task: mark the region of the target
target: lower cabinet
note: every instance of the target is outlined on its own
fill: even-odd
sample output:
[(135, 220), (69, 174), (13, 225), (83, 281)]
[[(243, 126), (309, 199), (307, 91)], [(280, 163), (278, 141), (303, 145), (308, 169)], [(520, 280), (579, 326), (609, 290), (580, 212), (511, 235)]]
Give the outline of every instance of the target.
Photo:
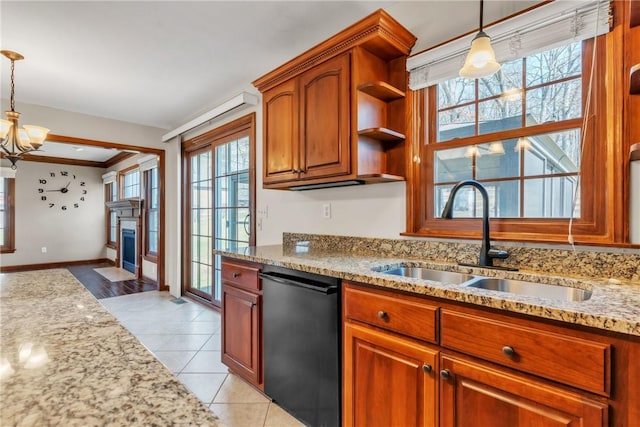
[(343, 426), (375, 427), (402, 426), (436, 427), (438, 351), (421, 344), (394, 335), (356, 324), (346, 324), (344, 331), (344, 373)]
[[(628, 397), (640, 383), (636, 370), (625, 368), (640, 352), (637, 344), (612, 337), (465, 306), (435, 299), (410, 295), (343, 282), (343, 307), (344, 335), (343, 426), (516, 427), (629, 427), (637, 425), (638, 401)], [(419, 335), (413, 332), (419, 325), (424, 330)]]
[(587, 398), (583, 395), (571, 392), (552, 385), (546, 382), (534, 380), (510, 373), (495, 366), (470, 361), (442, 354), (440, 369), (440, 426), (445, 427), (528, 426), (545, 427), (600, 427), (608, 425), (607, 416), (608, 404)]
[(242, 377), (260, 389), (263, 389), (262, 358), (262, 299), (260, 283), (258, 277), (259, 265), (253, 265), (248, 263), (228, 262), (222, 261), (222, 362), (233, 372)]

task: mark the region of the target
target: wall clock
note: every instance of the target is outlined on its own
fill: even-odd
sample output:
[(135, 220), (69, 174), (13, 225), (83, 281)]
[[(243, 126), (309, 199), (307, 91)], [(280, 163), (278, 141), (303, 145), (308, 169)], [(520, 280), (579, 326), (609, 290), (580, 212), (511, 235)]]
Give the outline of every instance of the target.
[(80, 177), (67, 171), (58, 171), (54, 172), (50, 172), (48, 176), (38, 180), (39, 185), (37, 191), (41, 201), (47, 205), (51, 209), (59, 209), (63, 211), (67, 211), (79, 208), (84, 201), (87, 194), (87, 184)]

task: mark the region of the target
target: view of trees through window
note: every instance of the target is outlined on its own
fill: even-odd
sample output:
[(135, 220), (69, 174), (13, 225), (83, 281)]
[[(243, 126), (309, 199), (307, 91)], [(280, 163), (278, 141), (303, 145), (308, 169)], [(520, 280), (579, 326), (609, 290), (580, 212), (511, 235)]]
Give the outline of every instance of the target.
[[(434, 216), (439, 216), (454, 184), (462, 179), (476, 179), (486, 186), (490, 195), (490, 214), (495, 217), (510, 218), (564, 218), (580, 216), (579, 196), (575, 208), (572, 207), (580, 173), (583, 77), (582, 69), (583, 59), (582, 42), (577, 42), (502, 64), (502, 70), (490, 77), (476, 80), (456, 78), (440, 83), (437, 87), (437, 109), (434, 119), (437, 123), (433, 152)], [(472, 188), (457, 195), (454, 210), (455, 217), (476, 217), (481, 215), (481, 199)]]

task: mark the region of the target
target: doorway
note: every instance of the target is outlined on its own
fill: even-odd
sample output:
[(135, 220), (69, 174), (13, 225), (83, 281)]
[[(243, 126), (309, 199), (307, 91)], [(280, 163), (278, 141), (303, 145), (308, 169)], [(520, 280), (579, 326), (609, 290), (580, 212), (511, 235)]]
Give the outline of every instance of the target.
[(220, 307), (221, 299), (221, 257), (213, 253), (214, 249), (223, 250), (235, 250), (250, 246), (255, 244), (254, 206), (255, 202), (255, 113), (242, 118), (183, 143), (183, 155), (185, 167), (185, 239), (186, 254), (184, 263), (183, 290), (188, 293), (210, 302), (214, 307)]

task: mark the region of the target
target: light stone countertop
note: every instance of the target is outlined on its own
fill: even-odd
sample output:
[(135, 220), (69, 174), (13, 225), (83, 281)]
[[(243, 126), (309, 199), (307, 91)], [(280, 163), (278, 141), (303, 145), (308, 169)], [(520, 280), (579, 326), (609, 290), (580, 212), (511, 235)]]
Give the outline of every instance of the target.
[[(451, 263), (426, 261), (421, 259), (378, 256), (360, 256), (350, 253), (312, 248), (303, 244), (295, 246), (276, 245), (251, 247), (234, 251), (215, 251), (220, 255), (259, 263), (279, 266), (336, 277), (346, 280), (423, 295), (457, 301), (579, 325), (640, 337), (640, 282), (596, 280), (546, 275), (529, 272), (512, 272), (459, 266)], [(457, 285), (391, 275), (379, 272), (402, 264), (493, 277), (497, 277), (589, 289), (593, 292), (591, 298), (581, 302), (573, 302), (531, 297), (496, 291), (463, 287)]]
[(65, 269), (0, 274), (0, 426), (222, 426), (216, 416), (192, 394), (132, 335)]

